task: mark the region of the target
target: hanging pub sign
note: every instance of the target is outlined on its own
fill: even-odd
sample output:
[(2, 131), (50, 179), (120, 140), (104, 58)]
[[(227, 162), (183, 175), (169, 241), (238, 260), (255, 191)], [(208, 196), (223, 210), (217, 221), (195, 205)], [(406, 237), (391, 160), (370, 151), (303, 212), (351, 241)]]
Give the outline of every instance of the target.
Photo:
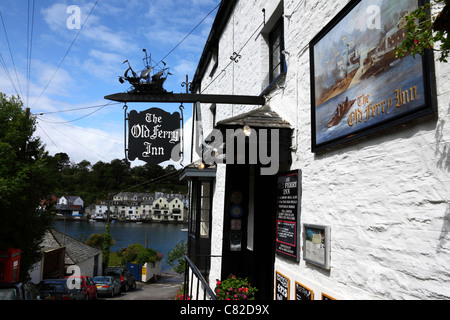
[(302, 174), (301, 170), (296, 170), (282, 175), (278, 177), (277, 200), (277, 219), (276, 248), (276, 253), (298, 262), (300, 261), (300, 218), (301, 208), (300, 204), (301, 198), (301, 186)]
[(181, 118), (178, 112), (171, 114), (157, 108), (153, 108), (142, 112), (131, 111), (128, 116), (128, 159), (131, 161), (138, 159), (153, 165), (159, 164), (172, 159), (173, 152), (175, 147), (179, 146), (181, 139), (181, 133), (180, 124)]

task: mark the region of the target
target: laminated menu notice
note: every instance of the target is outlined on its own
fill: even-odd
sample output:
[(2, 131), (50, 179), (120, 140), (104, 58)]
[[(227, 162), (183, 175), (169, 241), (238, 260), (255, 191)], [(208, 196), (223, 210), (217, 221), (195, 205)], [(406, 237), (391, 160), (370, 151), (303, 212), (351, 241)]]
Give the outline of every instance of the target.
[(301, 188), (302, 174), (301, 170), (297, 170), (278, 176), (277, 197), (276, 246), (276, 253), (298, 262), (300, 261), (300, 234)]

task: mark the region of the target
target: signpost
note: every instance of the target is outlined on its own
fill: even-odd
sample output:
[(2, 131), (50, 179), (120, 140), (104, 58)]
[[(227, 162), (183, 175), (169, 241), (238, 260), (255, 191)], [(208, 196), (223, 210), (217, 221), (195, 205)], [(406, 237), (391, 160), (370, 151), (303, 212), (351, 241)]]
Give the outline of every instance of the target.
[(277, 226), (276, 249), (276, 253), (299, 262), (300, 260), (300, 218), (301, 208), (300, 204), (301, 198), (301, 182), (302, 174), (301, 169), (297, 171), (293, 171), (278, 177), (277, 213)]

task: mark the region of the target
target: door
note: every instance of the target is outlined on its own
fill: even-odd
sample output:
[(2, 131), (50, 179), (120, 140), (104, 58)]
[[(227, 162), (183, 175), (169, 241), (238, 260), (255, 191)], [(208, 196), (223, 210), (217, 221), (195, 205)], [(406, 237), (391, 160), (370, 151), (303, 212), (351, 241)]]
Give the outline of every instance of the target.
[(226, 182), (226, 193), (224, 219), (222, 278), (226, 278), (231, 273), (237, 276), (248, 277), (250, 282), (258, 289), (257, 299), (268, 300), (273, 299), (273, 283), (275, 252), (276, 210), (276, 176), (261, 176), (259, 166), (253, 165), (228, 165), (227, 169)]

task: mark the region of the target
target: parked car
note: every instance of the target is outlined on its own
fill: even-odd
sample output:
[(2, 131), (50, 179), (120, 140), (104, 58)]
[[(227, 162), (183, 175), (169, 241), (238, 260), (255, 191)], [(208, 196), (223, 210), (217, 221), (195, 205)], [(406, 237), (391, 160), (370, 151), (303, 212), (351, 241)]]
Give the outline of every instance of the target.
[(40, 291), (37, 285), (31, 282), (26, 282), (22, 283), (0, 284), (0, 300), (42, 300), (46, 297)]
[(82, 300), (86, 299), (86, 294), (79, 289), (70, 289), (67, 284), (67, 279), (50, 279), (48, 280), (44, 280), (39, 283), (38, 287), (41, 293), (46, 295), (44, 300)]
[(121, 290), (121, 286), (120, 282), (117, 281), (117, 279), (111, 276), (98, 276), (93, 278), (93, 280), (96, 285), (98, 292), (99, 295), (107, 295), (113, 297), (117, 294), (120, 294)]
[(128, 291), (129, 289), (133, 289), (136, 287), (136, 283), (134, 277), (126, 267), (108, 267), (105, 271), (105, 276), (111, 276), (118, 280), (118, 281), (121, 285), (121, 290), (124, 291)]
[(75, 285), (77, 284), (81, 290), (86, 296), (86, 300), (92, 300), (97, 298), (97, 287), (94, 282), (92, 277), (87, 276), (68, 276), (64, 279), (68, 279), (72, 277), (72, 284)]

